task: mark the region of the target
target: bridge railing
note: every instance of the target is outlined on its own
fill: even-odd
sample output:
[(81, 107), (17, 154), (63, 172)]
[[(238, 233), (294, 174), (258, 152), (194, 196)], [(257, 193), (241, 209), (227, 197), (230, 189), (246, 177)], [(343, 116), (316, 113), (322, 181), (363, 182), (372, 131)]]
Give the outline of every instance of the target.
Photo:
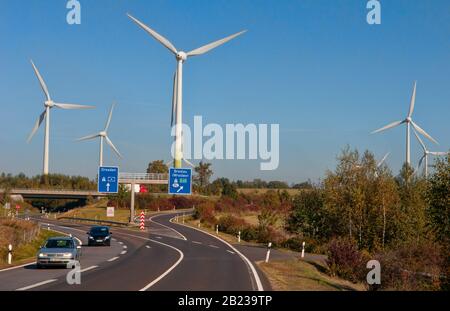
[(168, 180), (168, 174), (144, 173), (119, 173), (119, 180), (140, 180), (147, 181), (158, 180), (156, 181), (163, 180)]

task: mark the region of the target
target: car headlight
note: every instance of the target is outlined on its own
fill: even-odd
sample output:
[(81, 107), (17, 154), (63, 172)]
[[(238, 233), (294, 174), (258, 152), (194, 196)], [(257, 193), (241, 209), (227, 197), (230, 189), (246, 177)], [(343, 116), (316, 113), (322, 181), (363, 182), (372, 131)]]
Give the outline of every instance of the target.
[(64, 253), (63, 256), (65, 258), (71, 258), (73, 256), (72, 253)]
[(39, 253), (38, 256), (39, 258), (46, 257), (46, 254), (44, 253)]
[(105, 239), (106, 241), (106, 239), (110, 239), (110, 236), (106, 236)]
[(91, 236), (89, 236), (89, 239), (95, 239)]

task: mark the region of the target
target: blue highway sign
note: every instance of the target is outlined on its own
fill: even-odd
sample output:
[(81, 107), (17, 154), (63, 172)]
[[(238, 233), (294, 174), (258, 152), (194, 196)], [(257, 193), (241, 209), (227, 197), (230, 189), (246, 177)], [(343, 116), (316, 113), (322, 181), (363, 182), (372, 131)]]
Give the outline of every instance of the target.
[(99, 167), (98, 176), (98, 192), (101, 193), (118, 193), (119, 172), (119, 168), (117, 167)]
[(175, 168), (169, 168), (169, 194), (182, 195), (190, 195), (192, 192), (192, 170), (184, 168), (179, 169)]

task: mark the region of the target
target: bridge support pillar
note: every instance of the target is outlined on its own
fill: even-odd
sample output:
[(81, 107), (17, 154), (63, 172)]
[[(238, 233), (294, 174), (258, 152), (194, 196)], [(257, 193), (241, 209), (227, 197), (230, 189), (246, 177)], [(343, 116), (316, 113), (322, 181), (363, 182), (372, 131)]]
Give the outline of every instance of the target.
[(130, 212), (130, 223), (134, 223), (135, 211), (134, 212), (135, 198), (135, 183), (131, 183), (131, 195)]

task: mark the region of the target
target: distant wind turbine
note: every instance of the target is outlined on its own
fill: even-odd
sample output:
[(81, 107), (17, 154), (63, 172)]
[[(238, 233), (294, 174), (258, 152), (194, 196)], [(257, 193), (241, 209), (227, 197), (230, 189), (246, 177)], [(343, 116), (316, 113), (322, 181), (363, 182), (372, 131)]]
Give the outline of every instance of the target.
[(201, 55), (225, 43), (246, 32), (245, 30), (232, 35), (188, 52), (178, 51), (171, 42), (143, 23), (129, 14), (127, 14), (129, 18), (174, 54), (177, 61), (177, 68), (174, 77), (174, 81), (172, 103), (171, 127), (175, 121), (175, 151), (174, 168), (181, 168), (182, 164), (182, 159), (188, 163), (183, 157), (182, 134), (182, 99), (183, 83), (182, 79), (183, 75), (183, 64), (189, 57)]
[(107, 143), (120, 158), (122, 158), (122, 156), (118, 150), (114, 145), (108, 136), (108, 130), (110, 125), (115, 104), (113, 104), (110, 109), (109, 115), (105, 126), (104, 130), (96, 134), (91, 135), (83, 137), (79, 139), (76, 140), (78, 141), (82, 141), (91, 140), (96, 138), (100, 138), (100, 143), (99, 162), (99, 167), (103, 166), (103, 143), (105, 139)]
[(421, 146), (423, 150), (423, 154), (419, 161), (418, 165), (418, 169), (422, 164), (424, 160), (425, 161), (424, 166), (424, 170), (425, 178), (428, 178), (428, 156), (430, 155), (439, 156), (443, 156), (447, 155), (447, 152), (435, 152), (427, 150), (427, 149), (424, 143), (416, 132), (415, 130), (414, 133)]
[(42, 89), (45, 95), (46, 99), (44, 103), (45, 110), (42, 112), (34, 126), (27, 140), (28, 144), (29, 143), (37, 131), (44, 119), (45, 118), (44, 150), (43, 161), (43, 175), (48, 175), (49, 171), (49, 157), (50, 119), (50, 110), (55, 107), (63, 109), (73, 110), (74, 109), (88, 109), (95, 108), (92, 106), (86, 106), (73, 104), (61, 103), (55, 103), (51, 98), (46, 84), (38, 70), (31, 59), (31, 63), (35, 73), (40, 83)]
[(437, 144), (439, 143), (434, 139), (412, 120), (412, 115), (414, 110), (415, 104), (416, 92), (416, 88), (417, 82), (414, 82), (414, 86), (412, 96), (411, 98), (409, 111), (407, 117), (402, 121), (397, 121), (387, 125), (384, 127), (372, 132), (372, 134), (378, 133), (386, 130), (392, 128), (396, 127), (402, 124), (406, 124), (406, 162), (409, 166), (411, 162), (410, 159), (410, 130), (411, 124), (415, 130), (433, 142)]

